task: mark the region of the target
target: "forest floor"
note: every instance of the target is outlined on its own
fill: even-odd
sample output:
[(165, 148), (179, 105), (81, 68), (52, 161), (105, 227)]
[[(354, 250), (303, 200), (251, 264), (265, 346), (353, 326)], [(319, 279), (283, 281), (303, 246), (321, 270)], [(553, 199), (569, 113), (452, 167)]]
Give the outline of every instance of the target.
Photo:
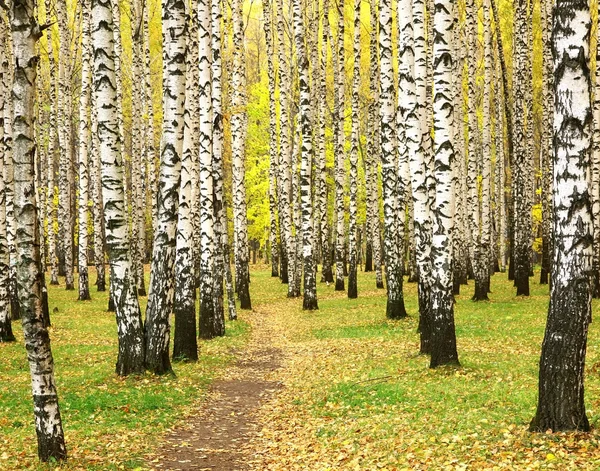
[[(302, 312), (300, 299), (287, 299), (285, 286), (270, 277), (270, 271), (263, 267), (252, 271), (253, 312), (240, 311), (240, 321), (227, 323), (227, 337), (200, 344), (201, 360), (196, 364), (175, 364), (176, 377), (145, 376), (122, 380), (113, 375), (116, 347), (114, 316), (105, 312), (105, 295), (95, 293), (91, 303), (76, 303), (76, 294), (55, 286), (50, 290), (51, 308), (58, 307), (51, 333), (57, 370), (57, 377), (70, 460), (66, 465), (40, 466), (36, 460), (28, 371), (22, 342), (0, 346), (0, 470), (42, 469), (89, 470), (209, 469), (214, 470), (363, 470), (600, 469), (600, 330), (595, 322), (590, 328), (587, 363), (586, 403), (593, 430), (590, 434), (531, 434), (526, 430), (536, 408), (538, 362), (548, 303), (548, 287), (539, 285), (537, 275), (531, 279), (532, 297), (517, 298), (504, 273), (493, 276), (491, 302), (472, 303), (472, 282), (458, 295), (455, 310), (460, 368), (428, 369), (428, 358), (418, 354), (416, 285), (405, 283), (407, 319), (396, 321), (385, 320), (385, 291), (375, 289), (374, 274), (359, 273), (359, 299), (353, 300), (323, 284), (319, 285), (319, 312)], [(22, 332), (15, 322), (18, 339)]]

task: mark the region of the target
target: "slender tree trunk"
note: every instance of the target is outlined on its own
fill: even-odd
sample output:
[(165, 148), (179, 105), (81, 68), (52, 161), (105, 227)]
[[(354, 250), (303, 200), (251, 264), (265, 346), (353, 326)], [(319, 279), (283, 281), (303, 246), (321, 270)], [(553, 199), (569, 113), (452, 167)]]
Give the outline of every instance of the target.
[(349, 159), (350, 164), (349, 183), (350, 188), (349, 217), (349, 228), (348, 232), (349, 244), (349, 266), (348, 289), (348, 298), (353, 299), (358, 297), (357, 278), (357, 261), (358, 255), (357, 232), (358, 200), (357, 202), (358, 190), (358, 156), (360, 133), (359, 108), (360, 74), (361, 47), (360, 42), (361, 37), (360, 32), (360, 10), (361, 0), (354, 0), (354, 29), (353, 52), (354, 59), (353, 74), (351, 109), (351, 147)]
[(453, 134), (454, 117), (453, 82), (452, 76), (454, 56), (453, 45), (454, 3), (450, 0), (436, 0), (433, 29), (434, 96), (433, 101), (435, 169), (434, 173), (436, 192), (432, 208), (432, 218), (434, 222), (432, 244), (432, 257), (433, 261), (431, 297), (431, 357), (430, 368), (448, 364), (458, 364), (458, 359), (454, 321), (452, 286), (452, 242), (451, 238), (453, 219), (452, 172), (454, 155)]
[(165, 0), (162, 5), (163, 23), (163, 130), (159, 179), (159, 191), (157, 196), (158, 216), (154, 237), (149, 294), (145, 325), (146, 347), (146, 368), (156, 374), (164, 374), (172, 371), (169, 355), (170, 329), (169, 317), (171, 313), (173, 302), (174, 268), (180, 181), (183, 150), (186, 62), (186, 18), (185, 3), (177, 0)]
[(113, 17), (110, 5), (96, 0), (92, 1), (92, 33), (94, 65), (93, 71), (96, 109), (98, 126), (99, 156), (101, 163), (103, 210), (105, 220), (106, 242), (110, 265), (110, 288), (116, 311), (119, 340), (119, 353), (116, 368), (117, 374), (124, 376), (144, 372), (144, 336), (140, 308), (131, 269), (126, 213), (124, 205), (123, 165), (118, 132), (116, 82), (114, 55)]
[(8, 63), (9, 51), (7, 45), (8, 30), (3, 19), (0, 16), (0, 87), (0, 130), (0, 163), (0, 205), (0, 343), (16, 341), (12, 331), (10, 308), (9, 285), (9, 250), (7, 238), (6, 203), (6, 195), (4, 179), (4, 163), (5, 151), (3, 143), (4, 133), (4, 110), (6, 103), (10, 98), (8, 84)]
[(338, 15), (337, 50), (331, 43), (334, 51), (334, 79), (337, 89), (334, 99), (334, 162), (335, 184), (336, 237), (335, 250), (336, 254), (335, 259), (335, 291), (343, 291), (345, 287), (344, 282), (345, 252), (344, 248), (345, 236), (345, 206), (344, 202), (345, 170), (345, 78), (345, 63), (344, 40), (345, 31), (344, 16), (344, 0), (340, 0), (337, 5)]
[(277, 115), (275, 93), (276, 86), (274, 60), (274, 42), (272, 14), (272, 10), (273, 6), (271, 1), (266, 1), (263, 5), (264, 24), (267, 53), (268, 82), (269, 96), (269, 157), (270, 161), (269, 170), (269, 212), (270, 216), (269, 233), (269, 239), (271, 254), (271, 277), (280, 277), (280, 265), (279, 256), (280, 250), (278, 242), (277, 207), (277, 191), (278, 187), (277, 176), (278, 167), (279, 163), (277, 149), (278, 142), (277, 125)]
[(245, 143), (247, 128), (245, 64), (244, 29), (241, 0), (234, 0), (232, 8), (233, 38), (233, 44), (232, 99), (231, 133), (232, 137), (232, 181), (234, 224), (234, 239), (236, 274), (236, 287), (241, 309), (251, 309), (251, 301), (249, 289), (249, 260), (246, 199), (245, 176)]
[[(17, 260), (15, 243), (16, 235), (16, 222), (14, 210), (14, 197), (15, 191), (14, 172), (13, 149), (13, 101), (9, 92), (8, 98), (5, 103), (4, 110), (4, 177), (6, 201), (7, 240), (9, 251), (9, 262), (10, 266), (9, 281), (9, 294), (11, 305), (11, 319), (16, 320), (21, 319), (21, 315), (17, 290)], [(14, 49), (10, 47), (11, 36), (8, 34), (7, 47), (8, 52), (4, 67), (6, 71), (5, 89), (10, 91), (13, 78), (13, 71), (14, 61), (7, 60), (12, 54)]]
[[(596, 43), (596, 65), (594, 86), (593, 117), (594, 122), (593, 135), (593, 146), (591, 168), (591, 187), (592, 217), (594, 222), (593, 233), (593, 244), (594, 248), (593, 255), (592, 290), (592, 294), (594, 298), (600, 297), (600, 61), (600, 42), (597, 38)], [(544, 232), (545, 237), (544, 242), (547, 251), (547, 227), (543, 225)], [(542, 200), (543, 209), (550, 211), (551, 209), (545, 200)], [(546, 282), (549, 269), (543, 262), (542, 269), (546, 275)], [(544, 184), (542, 187), (542, 195), (544, 196), (549, 188)], [(542, 149), (547, 141), (545, 138), (542, 142)], [(548, 55), (544, 53), (544, 60), (548, 59)], [(551, 171), (551, 167), (547, 165), (547, 171)], [(546, 95), (548, 95), (545, 88)]]
[(430, 353), (431, 320), (430, 305), (431, 271), (431, 243), (430, 186), (428, 172), (433, 166), (429, 165), (430, 155), (430, 129), (427, 125), (426, 106), (427, 101), (426, 78), (426, 49), (424, 17), (424, 4), (422, 0), (413, 0), (412, 16), (414, 36), (414, 61), (413, 78), (415, 83), (416, 105), (414, 111), (409, 110), (409, 115), (413, 112), (417, 121), (414, 126), (418, 131), (414, 138), (415, 143), (410, 152), (410, 168), (414, 206), (414, 216), (417, 268), (418, 272), (419, 320), (419, 329), (421, 340), (420, 353)]
[(91, 63), (92, 59), (91, 28), (91, 0), (87, 0), (83, 5), (82, 57), (80, 110), (79, 115), (79, 188), (78, 211), (79, 220), (78, 227), (78, 266), (79, 300), (90, 300), (88, 273), (88, 203), (89, 199), (88, 192), (89, 184), (88, 173), (89, 149), (91, 137), (89, 107), (91, 92)]
[(93, 210), (94, 240), (94, 262), (97, 274), (96, 279), (96, 283), (97, 291), (102, 292), (106, 290), (105, 255), (105, 235), (102, 192), (101, 167), (99, 152), (97, 109), (95, 93), (91, 93), (91, 100), (92, 107), (91, 112), (91, 130), (92, 138), (91, 143), (92, 149), (90, 157), (90, 176), (92, 188)]
[[(50, 285), (59, 285), (58, 274), (58, 259), (56, 255), (56, 242), (55, 223), (56, 219), (55, 202), (55, 163), (57, 128), (57, 118), (56, 81), (57, 77), (56, 62), (54, 55), (53, 34), (52, 35), (53, 27), (47, 29), (46, 41), (47, 53), (49, 65), (49, 112), (48, 135), (47, 190), (46, 212), (47, 230), (48, 261), (50, 265), (51, 276)], [(49, 0), (45, 0), (46, 12), (46, 22), (50, 25), (54, 20), (52, 13), (53, 5)]]
[[(192, 70), (199, 62), (192, 62), (192, 50), (199, 47), (192, 43), (197, 42), (210, 42), (210, 29), (206, 30), (207, 22), (210, 26), (210, 5), (201, 0), (198, 4), (198, 12), (195, 7), (197, 2), (191, 2), (187, 32), (186, 77), (183, 146), (181, 166), (181, 177), (176, 238), (175, 271), (175, 288), (173, 309), (175, 318), (175, 328), (173, 354), (173, 360), (198, 361), (196, 332), (195, 291), (196, 278), (195, 273), (193, 243), (194, 230), (192, 216), (192, 180), (195, 167), (198, 163), (194, 158), (192, 139), (193, 132), (191, 115), (194, 109), (194, 97), (199, 98), (194, 91), (198, 84), (193, 82)], [(202, 304), (212, 306), (212, 272), (206, 276), (210, 291), (204, 291), (205, 285), (200, 287), (201, 318), (203, 313)], [(202, 103), (210, 102), (210, 75), (207, 90), (205, 82), (200, 83), (199, 90), (204, 94)], [(199, 67), (209, 70), (208, 55), (211, 49), (202, 51), (205, 55)], [(200, 30), (193, 24), (198, 25), (198, 20), (203, 21)], [(210, 120), (211, 116), (202, 116), (203, 120)], [(209, 154), (209, 169), (212, 164), (211, 158)], [(209, 198), (212, 202), (212, 190)], [(212, 205), (210, 218), (212, 223)]]
[(323, 22), (322, 31), (321, 52), (319, 64), (320, 69), (319, 74), (319, 99), (317, 105), (319, 109), (319, 130), (318, 169), (319, 189), (318, 202), (319, 208), (322, 262), (322, 281), (329, 283), (333, 283), (333, 276), (331, 250), (330, 243), (330, 230), (328, 212), (328, 194), (326, 156), (325, 128), (326, 126), (325, 113), (327, 102), (327, 82), (326, 78), (327, 66), (327, 45), (329, 41), (330, 32), (329, 21), (329, 0), (324, 0), (323, 5)]
[(591, 78), (588, 66), (590, 57), (590, 30), (591, 22), (589, 4), (585, 2), (575, 4), (561, 0), (557, 0), (554, 5), (553, 31), (552, 35), (555, 85), (553, 169), (554, 192), (553, 196), (554, 218), (554, 244), (552, 279), (548, 316), (540, 361), (538, 404), (536, 414), (530, 425), (530, 430), (540, 432), (574, 430), (588, 431), (590, 427), (584, 403), (584, 373), (588, 326), (591, 320), (591, 271), (593, 267), (593, 223), (590, 200), (592, 133)]
[(34, 137), (35, 119), (36, 75), (39, 58), (36, 53), (36, 43), (41, 33), (33, 13), (36, 4), (31, 0), (14, 0), (12, 4), (11, 26), (14, 49), (14, 61), (15, 67), (12, 88), (13, 112), (13, 151), (15, 182), (14, 212), (18, 225), (16, 235), (18, 294), (22, 317), (23, 331), (32, 380), (32, 390), (38, 447), (38, 455), (41, 461), (66, 460), (66, 450), (54, 375), (53, 360), (48, 332), (44, 324), (42, 309), (40, 242), (38, 211), (35, 188), (35, 156), (36, 150)]
[[(514, 245), (515, 285), (517, 289), (517, 295), (529, 296), (529, 275), (531, 240), (531, 190), (528, 172), (530, 168), (528, 147), (526, 143), (527, 131), (525, 119), (526, 95), (528, 86), (526, 69), (529, 65), (528, 57), (527, 26), (526, 4), (525, 0), (519, 0), (516, 5), (515, 22), (515, 42), (513, 56), (513, 81), (515, 92), (514, 108), (515, 130), (513, 175), (512, 188), (514, 207)], [(530, 120), (527, 126), (531, 126)]]
[(318, 310), (316, 286), (316, 273), (313, 252), (313, 227), (311, 181), (311, 171), (313, 152), (312, 144), (311, 93), (309, 80), (309, 59), (306, 51), (305, 40), (305, 32), (302, 7), (306, 8), (306, 3), (299, 0), (293, 0), (294, 33), (297, 51), (298, 68), (300, 84), (300, 112), (299, 121), (301, 133), (301, 160), (300, 183), (301, 206), (302, 232), (302, 259), (304, 270), (304, 287), (303, 310)]

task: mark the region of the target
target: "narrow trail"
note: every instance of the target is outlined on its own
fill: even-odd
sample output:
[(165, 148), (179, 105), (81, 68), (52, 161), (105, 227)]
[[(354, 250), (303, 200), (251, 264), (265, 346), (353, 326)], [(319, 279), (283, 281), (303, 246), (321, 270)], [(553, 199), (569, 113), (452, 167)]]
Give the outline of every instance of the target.
[(208, 396), (184, 422), (167, 435), (148, 464), (149, 468), (153, 470), (185, 471), (190, 470), (233, 471), (249, 469), (250, 452), (247, 446), (259, 430), (257, 415), (261, 405), (273, 397), (281, 387), (281, 383), (273, 379), (274, 372), (282, 366), (282, 351), (271, 345), (273, 332), (264, 316), (255, 311), (244, 316), (252, 325), (252, 336), (247, 346), (235, 354), (239, 358), (234, 365), (230, 367), (222, 378), (214, 382), (209, 391)]

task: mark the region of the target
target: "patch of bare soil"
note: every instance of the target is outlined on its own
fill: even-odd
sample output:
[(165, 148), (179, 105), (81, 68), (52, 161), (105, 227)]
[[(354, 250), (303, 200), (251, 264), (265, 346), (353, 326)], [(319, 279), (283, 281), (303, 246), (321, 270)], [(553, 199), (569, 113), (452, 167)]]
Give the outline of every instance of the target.
[(237, 353), (238, 361), (227, 374), (226, 378), (216, 381), (211, 387), (208, 399), (186, 420), (184, 425), (175, 429), (166, 437), (149, 466), (153, 470), (185, 471), (190, 470), (233, 471), (249, 469), (248, 465), (247, 446), (252, 437), (258, 432), (257, 413), (262, 404), (273, 396), (281, 386), (280, 382), (269, 379), (269, 374), (281, 366), (281, 351), (266, 344), (255, 337), (247, 349)]

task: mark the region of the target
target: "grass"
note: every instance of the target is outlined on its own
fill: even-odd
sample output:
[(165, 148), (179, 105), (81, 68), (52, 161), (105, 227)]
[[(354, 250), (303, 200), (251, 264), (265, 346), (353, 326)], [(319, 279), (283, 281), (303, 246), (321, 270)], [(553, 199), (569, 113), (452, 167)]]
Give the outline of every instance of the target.
[[(77, 302), (77, 291), (65, 291), (63, 286), (49, 287), (50, 310), (53, 326), (50, 333), (56, 369), (56, 377), (69, 457), (68, 463), (59, 469), (94, 470), (136, 469), (143, 466), (144, 457), (167, 429), (184, 418), (194, 404), (201, 400), (211, 382), (234, 358), (233, 350), (241, 348), (249, 337), (250, 326), (242, 320), (227, 323), (225, 337), (206, 342), (199, 341), (200, 357), (198, 363), (174, 363), (175, 376), (158, 377), (149, 374), (123, 379), (114, 374), (117, 350), (116, 324), (113, 313), (106, 312), (107, 293), (98, 293), (92, 288), (92, 302)], [(13, 326), (18, 342), (0, 345), (0, 470), (50, 469), (56, 466), (38, 464), (32, 407), (29, 371), (19, 322), (14, 322)], [(140, 298), (144, 313), (146, 298)], [(95, 280), (95, 272), (89, 278)]]
[[(518, 299), (504, 273), (493, 276), (490, 302), (472, 303), (472, 281), (456, 299), (455, 312), (460, 367), (428, 369), (429, 358), (418, 354), (416, 284), (404, 284), (405, 300), (409, 318), (397, 321), (385, 320), (385, 291), (375, 289), (374, 274), (359, 273), (359, 299), (352, 300), (322, 283), (318, 285), (319, 311), (302, 312), (300, 299), (287, 299), (287, 287), (271, 277), (266, 266), (252, 270), (251, 291), (255, 313), (272, 329), (271, 341), (284, 352), (286, 366), (272, 374), (286, 385), (276, 398), (260, 411), (262, 430), (252, 445), (252, 464), (258, 470), (390, 470), (567, 469), (600, 470), (600, 433), (596, 427), (600, 418), (600, 331), (594, 322), (589, 332), (585, 402), (594, 430), (589, 434), (531, 434), (526, 430), (536, 408), (538, 364), (548, 305), (548, 288), (531, 278), (531, 297)], [(227, 337), (201, 344), (202, 359), (196, 364), (175, 364), (177, 378), (146, 375), (122, 380), (113, 374), (116, 355), (116, 327), (113, 315), (105, 312), (106, 296), (94, 293), (94, 301), (85, 304), (73, 301), (77, 293), (51, 288), (51, 308), (58, 307), (51, 334), (70, 460), (62, 469), (108, 470), (144, 468), (143, 456), (151, 451), (166, 429), (186, 416), (192, 404), (200, 400), (211, 381), (232, 359), (231, 349), (243, 347), (251, 329), (245, 322), (228, 323)], [(0, 347), (0, 470), (47, 469), (36, 461), (28, 371), (21, 342)]]
[[(590, 434), (531, 434), (526, 430), (536, 408), (538, 364), (548, 305), (548, 286), (539, 286), (537, 275), (531, 278), (531, 297), (516, 299), (512, 285), (501, 272), (492, 278), (491, 302), (471, 302), (473, 283), (462, 287), (462, 294), (456, 298), (455, 312), (458, 349), (461, 366), (429, 370), (429, 358), (418, 354), (416, 285), (405, 283), (405, 299), (410, 318), (397, 321), (385, 320), (385, 293), (375, 289), (374, 274), (359, 273), (359, 299), (349, 301), (343, 293), (336, 293), (331, 286), (319, 285), (319, 312), (302, 312), (299, 300), (286, 300), (283, 296), (263, 308), (271, 313), (282, 334), (281, 347), (293, 353), (283, 379), (287, 388), (264, 415), (262, 449), (258, 469), (553, 469), (600, 469), (599, 433), (596, 429)], [(586, 400), (590, 421), (595, 424), (600, 418), (600, 379), (598, 375), (600, 333), (595, 322), (590, 328), (587, 359)]]

